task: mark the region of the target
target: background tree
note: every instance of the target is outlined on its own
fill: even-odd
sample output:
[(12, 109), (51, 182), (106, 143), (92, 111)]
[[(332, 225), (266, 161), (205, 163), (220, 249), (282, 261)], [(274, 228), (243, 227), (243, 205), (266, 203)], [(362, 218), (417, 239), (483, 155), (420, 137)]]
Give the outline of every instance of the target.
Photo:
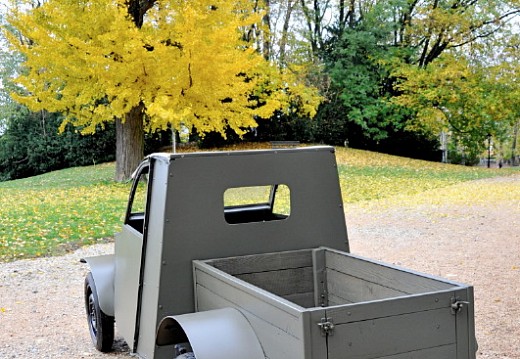
[(15, 98), (35, 110), (45, 109), (65, 114), (65, 123), (72, 123), (86, 133), (115, 120), (117, 135), (117, 179), (127, 178), (143, 156), (143, 134), (145, 130), (188, 127), (201, 133), (216, 131), (224, 135), (228, 128), (242, 135), (249, 127), (256, 127), (256, 118), (267, 118), (277, 111), (287, 110), (291, 102), (299, 104), (298, 111), (312, 115), (320, 97), (311, 89), (303, 85), (296, 73), (277, 71), (255, 48), (252, 43), (244, 41), (243, 30), (261, 22), (263, 14), (255, 12), (251, 2), (246, 0), (231, 2), (222, 0), (166, 1), (119, 0), (112, 2), (101, 0), (51, 0), (29, 12), (14, 12), (9, 21), (30, 43), (22, 43), (10, 34), (9, 39), (16, 49), (26, 56), (25, 73), (16, 80), (26, 90)]
[(518, 151), (518, 145), (520, 138), (520, 84), (517, 82), (520, 75), (520, 35), (516, 34), (512, 34), (502, 39), (500, 46), (494, 47), (494, 60), (491, 64), (488, 72), (489, 76), (495, 80), (499, 99), (495, 107), (496, 117), (503, 119), (504, 135), (502, 139), (503, 158), (507, 160), (514, 165), (519, 164)]
[[(10, 95), (17, 87), (11, 82), (11, 78), (15, 76), (18, 72), (23, 59), (19, 52), (11, 51), (8, 48), (8, 43), (5, 37), (0, 36), (0, 106), (0, 135), (5, 131), (8, 117), (12, 115), (16, 112), (18, 105), (13, 100)], [(8, 13), (8, 7), (3, 3), (0, 7), (0, 26), (7, 26), (5, 19), (6, 14)]]
[[(486, 1), (442, 0), (418, 1), (402, 0), (382, 1), (346, 0), (337, 2), (302, 1), (302, 6), (306, 6), (307, 34), (310, 51), (324, 64), (326, 83), (330, 84), (324, 94), (325, 100), (319, 111), (318, 121), (330, 127), (333, 117), (338, 131), (322, 131), (350, 138), (366, 137), (383, 143), (386, 138), (414, 131), (427, 142), (438, 136), (443, 126), (431, 126), (441, 122), (449, 128), (461, 127), (454, 137), (466, 151), (470, 150), (469, 142), (475, 145), (471, 149), (475, 154), (481, 146), (481, 137), (489, 131), (499, 136), (503, 123), (493, 107), (500, 99), (494, 78), (485, 75), (484, 67), (469, 56), (478, 48), (496, 49), (511, 27), (511, 21), (518, 16), (518, 8), (515, 1), (490, 2)], [(493, 51), (486, 52), (480, 51), (479, 55), (488, 59), (493, 56)], [(335, 114), (323, 121), (322, 113)], [(324, 19), (332, 19), (332, 24), (327, 26)], [(339, 105), (334, 112), (326, 107)], [(438, 121), (440, 116), (446, 121)]]
[[(60, 137), (58, 134), (58, 129), (64, 117), (56, 113), (50, 113), (44, 110), (33, 112), (26, 107), (13, 101), (10, 95), (13, 91), (21, 90), (10, 80), (20, 72), (23, 56), (18, 52), (8, 50), (5, 38), (0, 36), (0, 55), (2, 59), (0, 66), (0, 181), (14, 179), (31, 176), (66, 167), (85, 165), (90, 165), (114, 159), (115, 151), (115, 137), (114, 126), (110, 126), (104, 131), (100, 131), (93, 135), (83, 136), (69, 124)], [(7, 12), (7, 7), (0, 8), (0, 21), (5, 25), (4, 16)]]
[(99, 131), (91, 135), (81, 135), (72, 125), (67, 125), (60, 136), (58, 129), (63, 120), (63, 116), (55, 113), (49, 113), (43, 110), (39, 112), (32, 112), (22, 105), (18, 105), (18, 109), (7, 118), (5, 131), (0, 136), (0, 181), (10, 180), (32, 176), (63, 168), (96, 164), (113, 160), (115, 151), (115, 133), (113, 124), (108, 126), (104, 131)]

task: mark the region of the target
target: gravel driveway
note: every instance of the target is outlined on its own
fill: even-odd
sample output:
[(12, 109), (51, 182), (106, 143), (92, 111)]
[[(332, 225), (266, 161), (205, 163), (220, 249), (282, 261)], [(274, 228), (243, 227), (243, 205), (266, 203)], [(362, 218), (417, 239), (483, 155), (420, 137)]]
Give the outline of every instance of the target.
[[(446, 195), (446, 191), (409, 198), (387, 200), (345, 206), (351, 251), (356, 254), (406, 267), (461, 282), (473, 284), (475, 288), (476, 326), (479, 347), (478, 358), (519, 359), (520, 353), (520, 176), (473, 182), (470, 188), (453, 186), (454, 196)], [(113, 244), (100, 244), (83, 248), (65, 256), (12, 262), (0, 264), (0, 358), (36, 358), (40, 359), (81, 358), (129, 358), (128, 349), (121, 339), (116, 339), (115, 352), (106, 355), (96, 352), (90, 341), (83, 304), (83, 281), (88, 268), (78, 260), (82, 257), (113, 252)], [(488, 197), (479, 195), (491, 186), (495, 190), (516, 188), (518, 193)]]

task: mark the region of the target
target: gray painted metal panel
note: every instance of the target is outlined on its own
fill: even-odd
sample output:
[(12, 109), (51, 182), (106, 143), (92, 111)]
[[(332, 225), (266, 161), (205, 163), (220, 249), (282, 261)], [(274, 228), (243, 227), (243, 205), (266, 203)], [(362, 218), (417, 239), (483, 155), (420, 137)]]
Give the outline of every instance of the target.
[[(161, 280), (161, 294), (160, 303), (168, 315), (192, 312), (194, 308), (191, 261), (195, 259), (215, 258), (317, 247), (323, 245), (338, 249), (348, 250), (348, 244), (341, 195), (333, 149), (328, 147), (319, 147), (294, 150), (261, 151), (221, 154), (204, 154), (172, 156), (170, 167), (171, 176), (168, 185), (166, 206), (164, 247), (162, 259), (165, 263)], [(228, 188), (271, 184), (286, 184), (291, 190), (291, 215), (287, 220), (233, 225), (228, 224), (224, 218), (223, 194)]]
[(114, 316), (114, 285), (115, 263), (114, 255), (104, 255), (100, 256), (91, 257), (83, 259), (90, 267), (91, 271), (97, 291), (100, 309), (106, 314), (110, 316)]
[[(147, 216), (147, 240), (141, 304), (141, 312), (137, 313), (139, 317), (139, 327), (137, 348), (136, 352), (140, 357), (150, 359), (172, 359), (163, 351), (157, 351), (155, 340), (157, 329), (160, 322), (167, 314), (163, 311), (159, 300), (160, 292), (167, 289), (168, 283), (164, 283), (164, 287), (160, 287), (161, 273), (164, 269), (162, 257), (174, 259), (182, 253), (163, 253), (163, 243), (167, 236), (164, 231), (165, 215), (165, 201), (167, 197), (169, 170), (169, 163), (163, 157), (153, 158), (153, 173), (151, 177), (152, 195), (147, 199), (150, 203), (149, 212)], [(176, 298), (170, 297), (169, 301), (175, 304)]]
[(188, 338), (196, 358), (199, 359), (226, 359), (235, 358), (264, 359), (265, 357), (261, 346), (255, 334), (247, 320), (238, 310), (230, 308), (222, 308), (224, 309), (213, 310), (168, 317), (161, 322), (158, 330), (157, 339), (157, 345), (170, 345), (171, 353), (170, 358), (173, 358), (173, 344), (177, 344), (181, 343), (176, 336), (177, 332), (169, 330), (177, 325), (181, 327)]
[(115, 316), (117, 319), (117, 328), (118, 332), (131, 347), (134, 339), (136, 319), (136, 315), (138, 303), (138, 289), (140, 269), (140, 263), (143, 239), (141, 234), (133, 228), (129, 226), (124, 226), (121, 232), (115, 236), (115, 251), (117, 255), (115, 259), (116, 270), (115, 279)]

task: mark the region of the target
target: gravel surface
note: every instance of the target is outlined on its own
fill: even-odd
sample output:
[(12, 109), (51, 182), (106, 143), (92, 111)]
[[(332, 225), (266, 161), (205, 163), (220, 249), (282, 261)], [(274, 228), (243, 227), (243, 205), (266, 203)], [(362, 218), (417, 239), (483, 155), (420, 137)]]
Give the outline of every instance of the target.
[[(464, 283), (471, 283), (475, 288), (476, 328), (479, 347), (477, 358), (520, 359), (520, 202), (517, 196), (506, 197), (499, 200), (470, 202), (431, 197), (398, 203), (385, 201), (345, 206), (351, 251), (356, 254)], [(113, 244), (101, 244), (83, 248), (66, 256), (0, 263), (0, 358), (37, 358), (41, 359), (80, 358), (129, 358), (128, 348), (120, 338), (116, 338), (115, 351), (109, 354), (102, 354), (96, 351), (90, 341), (83, 302), (83, 284), (88, 268), (79, 262), (79, 258), (105, 253), (113, 253)], [(502, 182), (515, 185), (520, 192), (520, 176), (474, 182), (477, 187)]]
[[(477, 358), (520, 359), (520, 176), (487, 180), (474, 181), (462, 200), (454, 204), (450, 198), (442, 198), (443, 190), (426, 199), (417, 196), (418, 205), (410, 204), (413, 200), (398, 206), (387, 207), (383, 200), (379, 209), (373, 202), (370, 206), (356, 205), (346, 207), (346, 217), (352, 253), (459, 282), (473, 284), (475, 296), (476, 334), (479, 347)], [(501, 193), (498, 199), (477, 197), (490, 185), (494, 185), (499, 192), (501, 188), (514, 189), (517, 193)]]

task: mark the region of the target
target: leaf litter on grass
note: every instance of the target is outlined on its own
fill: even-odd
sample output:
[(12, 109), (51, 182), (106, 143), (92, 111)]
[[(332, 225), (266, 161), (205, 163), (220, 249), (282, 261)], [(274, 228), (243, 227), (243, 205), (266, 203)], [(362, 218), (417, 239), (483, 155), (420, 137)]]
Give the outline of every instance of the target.
[(451, 186), (458, 183), (518, 173), (518, 169), (499, 170), (497, 169), (491, 170), (475, 167), (469, 167), (443, 164), (388, 155), (352, 149), (338, 148), (336, 152), (339, 168), (340, 181), (344, 203), (378, 200), (395, 197), (409, 196)]
[[(0, 261), (57, 254), (77, 245), (92, 243), (103, 238), (110, 237), (120, 229), (127, 202), (130, 184), (113, 183), (114, 163), (67, 169), (25, 179), (0, 183)], [(336, 154), (344, 203), (359, 203), (376, 208), (382, 205), (392, 205), (401, 206), (407, 204), (434, 203), (440, 199), (458, 201), (480, 198), (480, 201), (492, 200), (497, 201), (501, 198), (520, 195), (520, 191), (509, 184), (484, 186), (470, 183), (467, 188), (464, 182), (516, 172), (492, 170), (440, 164), (351, 149), (337, 148)]]
[(34, 177), (32, 182), (28, 179), (0, 183), (0, 252), (0, 261), (10, 260), (26, 257), (35, 257), (58, 254), (75, 243), (84, 244), (92, 243), (99, 239), (111, 236), (119, 229), (128, 196), (129, 185), (116, 183), (109, 180), (113, 173), (113, 164), (98, 166), (70, 169)]

